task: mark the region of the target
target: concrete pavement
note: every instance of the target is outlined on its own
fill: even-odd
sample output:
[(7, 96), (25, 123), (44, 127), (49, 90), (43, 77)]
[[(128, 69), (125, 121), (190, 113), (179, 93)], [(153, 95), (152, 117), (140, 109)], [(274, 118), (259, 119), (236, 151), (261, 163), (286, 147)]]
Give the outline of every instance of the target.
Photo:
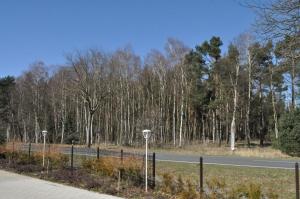
[(121, 199), (121, 198), (113, 196), (106, 195), (77, 188), (47, 181), (42, 180), (34, 178), (13, 173), (1, 170), (0, 171), (0, 198), (3, 199), (63, 199), (108, 199)]

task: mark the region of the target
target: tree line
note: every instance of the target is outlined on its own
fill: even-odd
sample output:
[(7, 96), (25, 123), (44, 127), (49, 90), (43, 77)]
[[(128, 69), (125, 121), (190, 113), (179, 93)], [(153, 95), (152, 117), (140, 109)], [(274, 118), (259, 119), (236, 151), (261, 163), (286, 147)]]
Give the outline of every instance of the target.
[[(33, 63), (28, 70), (18, 77), (5, 77), (0, 79), (0, 105), (2, 134), (5, 131), (7, 141), (14, 140), (37, 143), (41, 141), (41, 131), (46, 128), (49, 132), (48, 141), (55, 143), (69, 143), (73, 140), (82, 144), (113, 143), (119, 145), (137, 145), (142, 143), (142, 130), (149, 127), (154, 133), (150, 140), (157, 145), (169, 144), (180, 147), (192, 143), (201, 143), (230, 144), (233, 151), (237, 140), (243, 140), (250, 146), (252, 140), (259, 140), (260, 144), (278, 138), (278, 121), (283, 113), (296, 109), (299, 86), (299, 69), (300, 51), (299, 22), (296, 20), (296, 32), (280, 32), (281, 28), (267, 31), (280, 36), (262, 41), (256, 40), (252, 34), (244, 33), (235, 38), (225, 52), (220, 52), (223, 44), (221, 37), (214, 36), (191, 49), (182, 42), (173, 38), (167, 40), (164, 51), (153, 50), (143, 59), (129, 47), (121, 48), (111, 53), (94, 49), (73, 53), (66, 57), (66, 63), (51, 70), (41, 61)], [(261, 9), (260, 17), (273, 17), (269, 14), (263, 15), (266, 9)], [(260, 24), (261, 31), (265, 31), (270, 24)], [(294, 4), (295, 9), (299, 9), (299, 4)], [(292, 3), (296, 0), (284, 0)]]

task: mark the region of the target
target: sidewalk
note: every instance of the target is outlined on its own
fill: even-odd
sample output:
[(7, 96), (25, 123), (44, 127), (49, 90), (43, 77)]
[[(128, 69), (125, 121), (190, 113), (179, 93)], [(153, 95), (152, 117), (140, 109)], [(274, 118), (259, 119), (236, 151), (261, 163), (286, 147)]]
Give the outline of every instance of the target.
[(38, 179), (9, 172), (0, 170), (0, 198), (7, 199), (67, 199), (121, 199), (121, 198), (113, 196), (101, 194), (73, 187), (51, 182)]

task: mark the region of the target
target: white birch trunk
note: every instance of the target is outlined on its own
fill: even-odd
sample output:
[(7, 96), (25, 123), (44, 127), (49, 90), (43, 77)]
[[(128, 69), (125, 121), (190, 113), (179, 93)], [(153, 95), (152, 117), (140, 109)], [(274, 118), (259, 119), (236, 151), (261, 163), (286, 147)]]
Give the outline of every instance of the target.
[(174, 84), (173, 100), (173, 125), (172, 123), (173, 127), (173, 143), (175, 147), (176, 145), (176, 89)]
[(231, 125), (231, 150), (234, 151), (235, 149), (235, 142), (236, 126), (236, 117), (237, 101), (238, 96), (237, 93), (238, 76), (239, 74), (239, 65), (237, 62), (236, 67), (235, 81), (233, 86), (234, 90), (234, 96), (233, 113)]

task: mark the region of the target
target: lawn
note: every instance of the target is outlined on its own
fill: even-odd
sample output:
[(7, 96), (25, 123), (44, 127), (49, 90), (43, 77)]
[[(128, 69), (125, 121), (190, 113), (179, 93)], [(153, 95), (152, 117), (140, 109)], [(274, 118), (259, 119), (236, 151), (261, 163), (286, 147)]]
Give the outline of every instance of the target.
[[(207, 185), (207, 182), (213, 179), (217, 179), (221, 182), (225, 182), (226, 187), (235, 187), (242, 184), (253, 183), (259, 184), (261, 186), (263, 193), (273, 193), (278, 194), (279, 198), (286, 199), (295, 198), (295, 183), (294, 170), (276, 169), (252, 168), (239, 167), (235, 167), (212, 165), (204, 165), (204, 189)], [(170, 173), (176, 178), (180, 175), (185, 180), (189, 179), (197, 186), (199, 182), (199, 164), (176, 163), (162, 162), (157, 162), (157, 167), (158, 179), (161, 179), (161, 175), (164, 173)]]

